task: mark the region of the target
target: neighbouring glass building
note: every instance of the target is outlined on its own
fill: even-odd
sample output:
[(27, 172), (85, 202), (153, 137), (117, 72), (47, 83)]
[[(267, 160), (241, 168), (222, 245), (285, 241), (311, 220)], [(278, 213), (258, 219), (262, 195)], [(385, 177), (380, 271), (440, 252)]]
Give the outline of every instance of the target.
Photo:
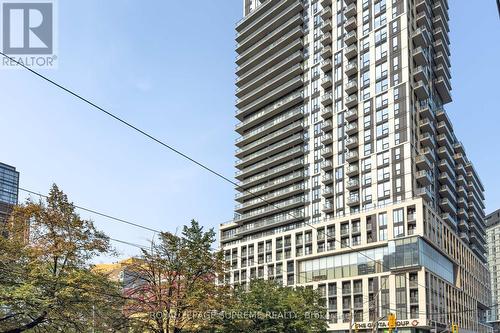
[(7, 217), (9, 216), (13, 206), (18, 203), (19, 179), (19, 174), (14, 167), (1, 163), (0, 164), (0, 223), (4, 222)]
[(230, 266), (224, 282), (244, 286), (253, 278), (273, 279), (287, 286), (306, 285), (319, 290), (327, 307), (331, 332), (346, 332), (353, 323), (364, 333), (378, 320), (383, 329), (389, 312), (396, 312), (400, 332), (428, 332), (435, 327), (441, 332), (452, 323), (458, 324), (461, 332), (490, 332), (491, 328), (486, 323), (491, 293), (485, 246), (484, 187), (456, 134), (445, 106), (452, 101), (448, 0), (244, 0), (244, 16), (236, 27), (236, 132), (240, 135), (236, 140), (236, 219), (220, 226), (220, 242)]

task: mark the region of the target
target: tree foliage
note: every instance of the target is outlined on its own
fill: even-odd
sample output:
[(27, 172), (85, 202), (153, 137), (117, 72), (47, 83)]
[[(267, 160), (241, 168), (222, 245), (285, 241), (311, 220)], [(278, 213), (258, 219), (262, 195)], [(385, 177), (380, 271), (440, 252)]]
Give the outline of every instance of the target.
[(139, 257), (129, 261), (123, 270), (123, 281), (119, 283), (96, 271), (90, 263), (96, 256), (113, 253), (108, 237), (96, 229), (92, 222), (81, 218), (65, 194), (54, 184), (47, 199), (36, 202), (31, 200), (14, 209), (2, 233), (8, 237), (0, 237), (0, 333), (41, 332), (135, 332), (168, 333), (193, 332), (229, 333), (244, 332), (286, 332), (295, 333), (326, 332), (326, 311), (318, 294), (310, 288), (287, 288), (270, 281), (254, 280), (245, 288), (234, 288), (216, 283), (217, 277), (223, 277), (227, 268), (222, 252), (215, 252), (210, 248), (215, 241), (214, 229), (204, 230), (196, 220), (184, 227), (180, 235), (164, 232)]
[(326, 332), (327, 327), (326, 310), (318, 293), (311, 288), (299, 287), (294, 288), (282, 286), (273, 281), (255, 280), (250, 283), (248, 290), (244, 288), (236, 288), (225, 310), (226, 314), (220, 317), (217, 332), (224, 333), (250, 332), (259, 333), (269, 332), (306, 333), (317, 333)]
[(125, 312), (129, 316), (140, 320), (142, 331), (161, 333), (196, 331), (206, 329), (209, 321), (200, 316), (208, 311), (221, 310), (222, 303), (228, 294), (229, 287), (216, 285), (216, 277), (224, 272), (224, 260), (221, 252), (213, 252), (210, 247), (215, 240), (215, 233), (213, 229), (206, 231), (194, 219), (189, 226), (184, 226), (181, 236), (168, 233), (160, 233), (158, 242), (153, 242), (150, 250), (144, 250), (141, 257), (128, 270), (129, 281), (125, 285), (125, 294), (128, 299)]
[(98, 255), (111, 253), (112, 249), (107, 236), (96, 229), (91, 221), (82, 219), (75, 211), (75, 207), (57, 186), (54, 184), (46, 200), (36, 202), (29, 200), (24, 204), (15, 208), (5, 227), (7, 237), (0, 237), (0, 332), (14, 333), (29, 330), (37, 332), (88, 332), (93, 324), (96, 331), (116, 331), (125, 324), (120, 309), (121, 298), (119, 286), (102, 275), (92, 272), (89, 261)]

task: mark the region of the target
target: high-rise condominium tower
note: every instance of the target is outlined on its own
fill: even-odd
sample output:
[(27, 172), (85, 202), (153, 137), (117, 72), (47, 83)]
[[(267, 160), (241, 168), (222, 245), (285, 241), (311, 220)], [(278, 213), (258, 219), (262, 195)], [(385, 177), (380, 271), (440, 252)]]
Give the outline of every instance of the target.
[(490, 329), (485, 324), (490, 288), (484, 248), (485, 239), (483, 186), (455, 133), (444, 106), (451, 101), (448, 2), (442, 0), (244, 0), (244, 17), (237, 25), (237, 102), (236, 178), (239, 182), (235, 221), (221, 226), (221, 243), (231, 267), (225, 278), (227, 283), (245, 284), (253, 278), (273, 279), (285, 285), (308, 285), (318, 289), (325, 301), (332, 331), (345, 332), (353, 322), (361, 331), (368, 330), (379, 319), (379, 328), (387, 324), (387, 313), (396, 313), (401, 332), (425, 332), (436, 327), (441, 330), (452, 323), (458, 324), (461, 332), (486, 332)]

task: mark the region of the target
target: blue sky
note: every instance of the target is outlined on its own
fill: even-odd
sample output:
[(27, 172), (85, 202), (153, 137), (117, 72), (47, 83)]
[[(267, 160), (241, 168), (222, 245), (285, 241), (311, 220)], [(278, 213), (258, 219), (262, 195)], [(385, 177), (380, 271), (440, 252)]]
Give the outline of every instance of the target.
[[(234, 174), (234, 56), (234, 26), (241, 16), (242, 1), (186, 1), (80, 0), (59, 2), (59, 69), (43, 72), (58, 82), (78, 92), (231, 178)], [(232, 217), (234, 191), (232, 186), (149, 141), (79, 101), (24, 71), (18, 70), (2, 70), (0, 74), (2, 105), (0, 109), (0, 161), (16, 166), (21, 173), (21, 186), (45, 193), (54, 181), (78, 204), (158, 229), (174, 231), (194, 217), (207, 227), (214, 227)], [(498, 179), (500, 156), (498, 152), (500, 115), (498, 103), (500, 68), (499, 18), (494, 1), (462, 1), (450, 1), (454, 102), (447, 108), (455, 129), (487, 188), (487, 212), (500, 207), (500, 183)], [(92, 217), (98, 226), (112, 237), (142, 244), (152, 237), (151, 233), (83, 213), (83, 217)], [(116, 244), (123, 257), (136, 253), (137, 249)]]

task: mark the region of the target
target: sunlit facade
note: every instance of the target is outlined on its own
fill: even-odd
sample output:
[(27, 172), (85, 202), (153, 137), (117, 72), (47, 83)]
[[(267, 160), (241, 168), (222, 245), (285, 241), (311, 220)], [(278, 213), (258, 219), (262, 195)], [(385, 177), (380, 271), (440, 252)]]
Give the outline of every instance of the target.
[(387, 313), (395, 312), (400, 323), (400, 332), (426, 332), (435, 327), (444, 330), (449, 323), (457, 323), (463, 332), (487, 332), (491, 329), (485, 323), (490, 291), (486, 261), (483, 186), (454, 131), (444, 106), (452, 101), (451, 88), (448, 3), (443, 0), (244, 0), (244, 17), (237, 25), (236, 131), (240, 135), (236, 141), (236, 178), (238, 183), (234, 221), (221, 225), (220, 240), (231, 268), (225, 276), (226, 283), (245, 284), (252, 278), (274, 279), (285, 285), (312, 285), (324, 296), (332, 332), (345, 332), (353, 323), (366, 332), (376, 320), (384, 327)]

